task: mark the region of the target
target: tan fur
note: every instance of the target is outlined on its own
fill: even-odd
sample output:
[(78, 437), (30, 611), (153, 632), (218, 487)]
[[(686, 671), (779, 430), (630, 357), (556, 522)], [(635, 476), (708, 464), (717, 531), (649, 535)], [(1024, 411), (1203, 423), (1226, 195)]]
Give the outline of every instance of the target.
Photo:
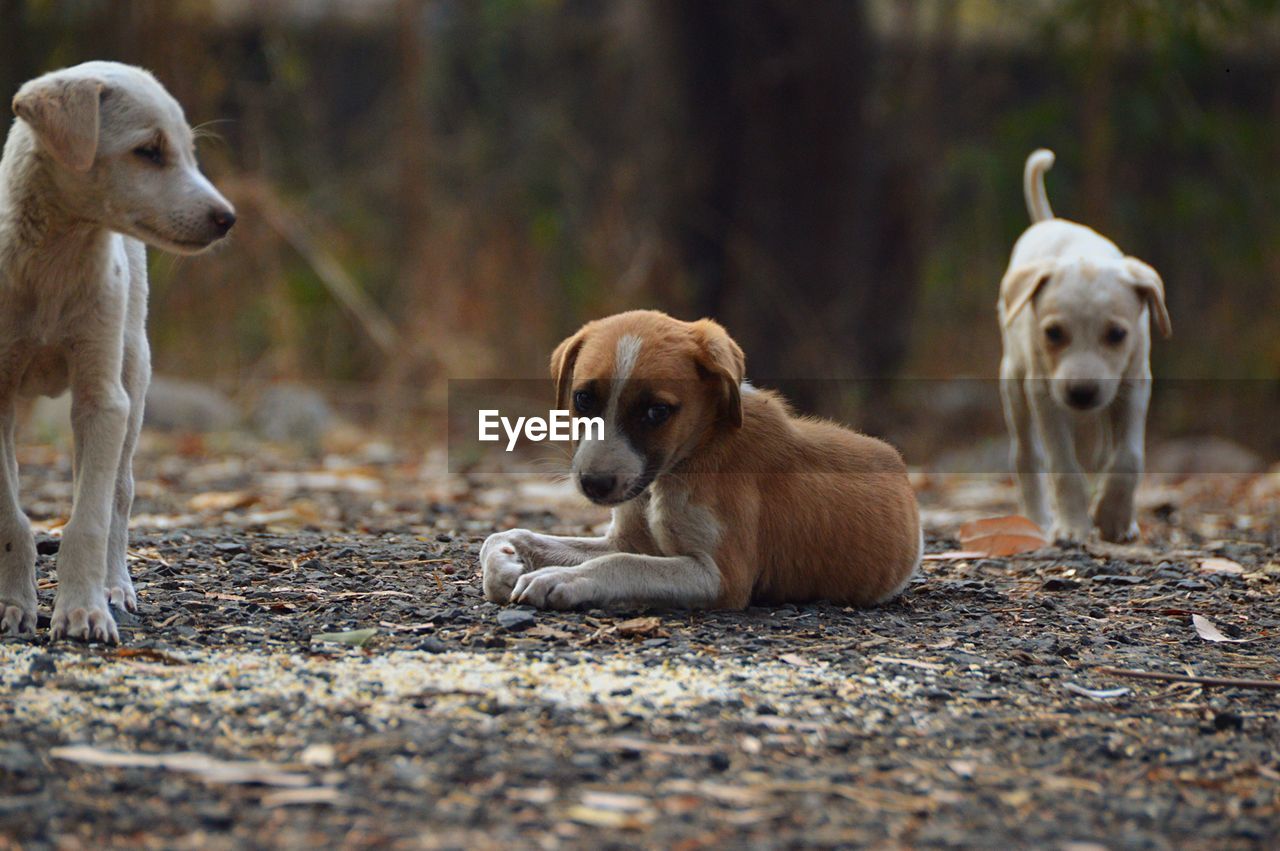
[[(518, 530), (490, 537), (481, 553), (488, 597), (560, 607), (621, 602), (741, 608), (751, 604), (825, 600), (861, 606), (883, 602), (901, 590), (919, 565), (921, 544), (918, 508), (900, 455), (889, 445), (827, 421), (796, 416), (779, 394), (743, 386), (744, 354), (719, 324), (706, 320), (688, 324), (654, 311), (633, 311), (590, 323), (558, 347), (551, 363), (560, 405), (569, 406), (573, 391), (614, 376), (619, 341), (630, 336), (641, 340), (630, 382), (641, 382), (654, 397), (679, 409), (654, 437), (662, 468), (643, 493), (616, 505), (610, 534), (603, 539), (557, 539)], [(604, 577), (626, 577), (626, 594), (604, 587)], [(708, 594), (701, 571), (713, 566), (716, 588)], [(685, 595), (682, 576), (671, 574), (682, 565), (691, 579)], [(608, 570), (627, 558), (627, 574)], [(583, 558), (574, 558), (570, 540), (579, 542)], [(640, 576), (649, 565), (654, 568), (649, 584)]]

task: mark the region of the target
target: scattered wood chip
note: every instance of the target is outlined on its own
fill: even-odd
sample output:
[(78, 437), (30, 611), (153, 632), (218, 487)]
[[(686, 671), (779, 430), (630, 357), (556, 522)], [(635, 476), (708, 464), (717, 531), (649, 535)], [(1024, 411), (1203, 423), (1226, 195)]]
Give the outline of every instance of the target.
[(1097, 674), (1143, 679), (1157, 680), (1169, 682), (1191, 683), (1208, 686), (1232, 687), (1273, 690), (1280, 690), (1280, 680), (1269, 680), (1187, 675), (1139, 670), (1104, 667), (1096, 668)]
[(378, 631), (375, 627), (356, 630), (316, 634), (311, 637), (312, 643), (334, 643), (359, 647), (365, 645)]
[(1246, 643), (1256, 640), (1251, 638), (1231, 638), (1227, 636), (1210, 620), (1198, 614), (1193, 614), (1191, 619), (1196, 631), (1201, 638), (1211, 642)]
[(316, 767), (332, 767), (336, 761), (336, 750), (331, 744), (323, 743), (307, 745), (299, 755), (299, 761), (305, 765)]
[(1048, 544), (1045, 534), (1034, 522), (1024, 516), (1010, 515), (973, 521), (960, 526), (959, 539), (965, 550), (978, 552), (987, 557), (1008, 557), (1041, 549)]
[(255, 504), (261, 500), (259, 496), (246, 491), (231, 491), (229, 492), (208, 492), (195, 495), (188, 502), (188, 506), (191, 510), (199, 512), (209, 511), (214, 512), (221, 512), (245, 508)]
[(612, 750), (631, 751), (639, 753), (658, 753), (677, 756), (698, 755), (709, 755), (717, 750), (709, 746), (695, 745), (688, 745), (677, 743), (659, 742), (628, 736), (612, 736), (594, 742), (594, 747)]
[(430, 621), (411, 624), (399, 624), (387, 621), (380, 621), (379, 625), (391, 631), (416, 633), (431, 630), (435, 627), (435, 621)]
[(174, 666), (189, 665), (187, 661), (157, 649), (151, 648), (133, 648), (125, 647), (114, 650), (112, 655), (116, 658), (130, 660), (144, 660)]
[(130, 753), (107, 750), (88, 745), (54, 747), (49, 751), (52, 757), (84, 765), (109, 768), (154, 768), (192, 774), (207, 782), (230, 784), (247, 784), (302, 788), (310, 786), (311, 780), (307, 775), (287, 770), (286, 766), (257, 761), (225, 761), (198, 752), (183, 752), (163, 754)]
[(508, 789), (505, 794), (510, 799), (538, 805), (548, 804), (555, 800), (557, 794), (555, 789), (550, 786), (519, 788)]
[(661, 618), (654, 616), (648, 617), (638, 617), (618, 623), (615, 628), (618, 635), (631, 636), (638, 636), (649, 635), (657, 631), (661, 626)]
[(583, 792), (581, 798), (581, 804), (589, 808), (622, 812), (639, 812), (649, 808), (651, 803), (649, 799), (643, 796), (637, 795), (587, 790)]
[(1064, 689), (1073, 693), (1091, 698), (1097, 700), (1104, 700), (1116, 698), (1129, 694), (1132, 691), (1126, 687), (1122, 687), (1111, 689), (1090, 689), (1069, 682), (1062, 685)]
[(939, 553), (926, 554), (922, 556), (922, 560), (927, 561), (937, 561), (970, 560), (986, 557), (986, 553), (976, 550), (956, 550)]
[(523, 632), (523, 637), (566, 640), (574, 638), (576, 634), (544, 624), (539, 624)]
[(302, 788), (282, 790), (269, 793), (263, 796), (261, 800), (261, 805), (266, 808), (273, 808), (285, 806), (308, 805), (322, 804), (329, 805), (341, 803), (345, 796), (335, 788), (323, 786), (315, 786)]
[(938, 671), (945, 670), (946, 666), (942, 664), (935, 663), (882, 655), (873, 656), (873, 661), (886, 664), (893, 664), (900, 665), (933, 671)]
[(612, 810), (600, 809), (581, 805), (577, 805), (570, 808), (567, 814), (570, 820), (588, 826), (624, 830), (638, 830), (643, 829), (648, 821), (652, 821), (653, 813), (649, 813), (650, 819), (641, 819), (640, 814), (619, 812)]

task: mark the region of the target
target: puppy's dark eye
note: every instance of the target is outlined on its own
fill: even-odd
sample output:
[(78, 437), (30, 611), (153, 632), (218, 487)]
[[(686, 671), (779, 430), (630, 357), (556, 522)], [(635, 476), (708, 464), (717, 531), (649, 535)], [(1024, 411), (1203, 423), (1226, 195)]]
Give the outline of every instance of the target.
[(1051, 344), (1056, 345), (1060, 345), (1066, 342), (1067, 337), (1065, 329), (1059, 325), (1056, 324), (1047, 326), (1044, 330), (1045, 339)]
[(648, 407), (645, 412), (643, 419), (646, 425), (653, 427), (660, 426), (669, 419), (673, 412), (672, 406), (664, 404), (656, 404)]
[(588, 414), (594, 403), (594, 396), (590, 390), (577, 390), (573, 395), (573, 401), (576, 412), (580, 414)]
[(1112, 326), (1105, 331), (1104, 340), (1108, 345), (1115, 346), (1119, 345), (1124, 342), (1127, 336), (1127, 329), (1119, 326)]
[(153, 165), (160, 166), (164, 164), (164, 155), (160, 145), (150, 144), (138, 147), (133, 150), (133, 154), (139, 158), (144, 160)]

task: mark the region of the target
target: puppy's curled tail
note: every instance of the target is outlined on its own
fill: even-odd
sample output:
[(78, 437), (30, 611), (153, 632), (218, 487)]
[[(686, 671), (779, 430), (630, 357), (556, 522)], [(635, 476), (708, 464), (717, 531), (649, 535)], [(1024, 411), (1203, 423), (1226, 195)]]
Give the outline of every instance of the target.
[(1033, 152), (1027, 159), (1024, 170), (1024, 193), (1028, 211), (1033, 224), (1054, 218), (1045, 187), (1044, 175), (1054, 164), (1056, 155), (1050, 150), (1042, 148)]

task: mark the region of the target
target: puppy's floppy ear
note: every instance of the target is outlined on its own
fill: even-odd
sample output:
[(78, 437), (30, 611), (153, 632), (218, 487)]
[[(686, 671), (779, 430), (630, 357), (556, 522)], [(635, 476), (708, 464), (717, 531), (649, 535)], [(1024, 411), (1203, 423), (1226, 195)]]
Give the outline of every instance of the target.
[(1126, 257), (1124, 261), (1124, 278), (1134, 286), (1140, 296), (1148, 305), (1152, 316), (1163, 337), (1168, 338), (1172, 335), (1171, 321), (1166, 307), (1164, 289), (1162, 279), (1153, 267), (1134, 257)]
[(106, 85), (100, 80), (82, 77), (76, 78), (45, 76), (25, 84), (14, 98), (12, 107), (15, 114), (31, 126), (44, 146), (60, 163), (76, 172), (88, 172), (95, 160), (100, 128), (100, 99)]
[(743, 420), (740, 386), (745, 376), (745, 356), (742, 350), (721, 325), (712, 320), (704, 319), (692, 323), (692, 329), (698, 348), (695, 358), (700, 371), (718, 380), (722, 387), (721, 404), (724, 418), (736, 428), (742, 426)]
[(570, 409), (568, 397), (572, 379), (574, 365), (587, 335), (587, 325), (561, 343), (553, 351), (550, 362), (551, 374), (556, 383), (556, 401), (557, 409), (566, 410)]
[(1044, 261), (1017, 266), (1009, 270), (1002, 280), (1000, 290), (1000, 303), (1003, 308), (1003, 322), (1007, 327), (1022, 309), (1027, 305), (1041, 288), (1051, 279), (1056, 267), (1052, 262)]

